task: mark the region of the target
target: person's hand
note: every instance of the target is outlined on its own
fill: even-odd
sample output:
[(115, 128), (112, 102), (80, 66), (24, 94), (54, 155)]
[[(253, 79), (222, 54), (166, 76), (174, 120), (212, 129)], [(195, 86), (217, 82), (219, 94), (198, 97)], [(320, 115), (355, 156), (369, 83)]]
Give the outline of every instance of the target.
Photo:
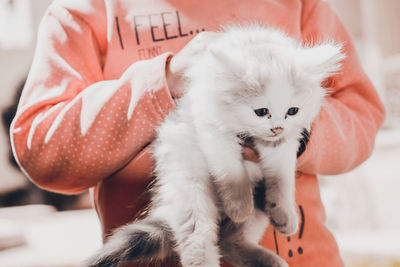
[(185, 70), (192, 64), (196, 61), (196, 58), (200, 56), (207, 51), (207, 45), (213, 42), (218, 35), (218, 33), (214, 32), (201, 32), (181, 49), (178, 53), (173, 56), (167, 64), (166, 73), (166, 77), (168, 86), (171, 94), (174, 99), (182, 96), (186, 87), (187, 79), (185, 79), (184, 74)]
[(246, 146), (243, 146), (242, 153), (243, 159), (246, 160), (251, 161), (257, 163), (259, 162), (259, 157), (257, 152), (251, 148)]

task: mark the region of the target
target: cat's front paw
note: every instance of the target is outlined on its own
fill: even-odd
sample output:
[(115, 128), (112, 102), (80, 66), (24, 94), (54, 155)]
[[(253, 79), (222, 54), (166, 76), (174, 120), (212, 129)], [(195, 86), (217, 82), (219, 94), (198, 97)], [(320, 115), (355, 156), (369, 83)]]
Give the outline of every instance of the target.
[(254, 209), (253, 194), (251, 186), (244, 186), (237, 188), (237, 184), (229, 189), (222, 197), (222, 201), (223, 207), (225, 213), (233, 222), (238, 223), (244, 222), (252, 213)]
[(277, 206), (273, 203), (267, 203), (267, 206), (269, 206), (268, 211), (271, 223), (274, 227), (276, 229), (283, 234), (289, 236), (295, 234), (298, 230), (299, 222), (299, 218), (297, 213), (295, 209), (293, 208), (288, 209), (281, 206), (279, 207)]

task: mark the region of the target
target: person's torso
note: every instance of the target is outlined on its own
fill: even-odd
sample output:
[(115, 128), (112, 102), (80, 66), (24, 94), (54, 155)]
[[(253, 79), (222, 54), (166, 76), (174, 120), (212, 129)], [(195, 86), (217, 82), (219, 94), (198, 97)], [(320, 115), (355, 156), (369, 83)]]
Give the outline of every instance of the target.
[[(298, 0), (221, 0), (217, 1), (171, 0), (141, 0), (125, 1), (112, 1), (113, 6), (106, 6), (109, 42), (103, 57), (104, 79), (118, 79), (131, 64), (137, 61), (149, 59), (167, 52), (177, 52), (198, 33), (205, 30), (219, 30), (221, 26), (236, 23), (251, 23), (256, 22), (282, 29), (295, 38), (301, 39), (302, 2)], [(315, 266), (334, 267), (343, 266), (336, 243), (332, 235), (325, 226), (325, 215), (320, 197), (317, 177), (310, 175), (298, 174), (296, 180), (296, 197), (300, 219), (299, 233), (290, 237), (279, 234), (270, 226), (260, 243), (274, 251), (286, 260), (290, 266), (311, 267)], [(114, 228), (130, 221), (138, 215), (148, 199), (142, 195), (151, 179), (152, 162), (147, 151), (143, 151), (124, 169), (99, 184), (95, 190), (95, 196), (96, 208), (102, 221), (104, 233), (109, 233)]]
[(174, 0), (135, 0), (133, 1), (114, 1), (113, 7), (108, 7), (108, 38), (112, 38), (107, 48), (104, 64), (104, 75), (106, 79), (117, 79), (134, 61), (149, 59), (166, 52), (178, 52), (184, 45), (201, 31), (209, 31), (220, 30), (222, 26), (232, 24), (261, 23), (267, 26), (279, 28), (296, 38), (301, 39), (300, 27), (302, 7), (302, 2), (298, 0), (245, 0), (196, 1), (190, 0), (186, 1)]

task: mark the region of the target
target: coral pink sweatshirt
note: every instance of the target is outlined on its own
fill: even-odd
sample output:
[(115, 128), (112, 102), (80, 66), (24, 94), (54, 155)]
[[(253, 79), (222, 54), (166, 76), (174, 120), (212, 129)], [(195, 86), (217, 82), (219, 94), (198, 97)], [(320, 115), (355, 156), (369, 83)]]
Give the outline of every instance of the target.
[(39, 186), (48, 190), (69, 194), (78, 193), (93, 187), (95, 205), (106, 236), (114, 228), (132, 220), (148, 200), (143, 193), (151, 180), (152, 164), (149, 148), (155, 134), (155, 128), (175, 105), (165, 81), (165, 69), (168, 59), (199, 32), (205, 30), (215, 30), (228, 23), (256, 21), (282, 29), (299, 40), (309, 43), (330, 39), (343, 44), (347, 57), (344, 61), (342, 74), (325, 82), (332, 89), (322, 110), (312, 129), (311, 139), (303, 156), (299, 159), (296, 183), (296, 196), (301, 220), (300, 231), (289, 239), (269, 228), (261, 243), (279, 254), (292, 266), (315, 266), (334, 267), (343, 266), (335, 240), (325, 226), (325, 214), (320, 198), (316, 174), (335, 174), (349, 171), (365, 160), (373, 150), (375, 136), (383, 120), (384, 110), (372, 85), (361, 69), (352, 43), (346, 31), (326, 1), (312, 0), (144, 0), (56, 0), (51, 4), (41, 23), (34, 61), (11, 130), (14, 153), (24, 172)]

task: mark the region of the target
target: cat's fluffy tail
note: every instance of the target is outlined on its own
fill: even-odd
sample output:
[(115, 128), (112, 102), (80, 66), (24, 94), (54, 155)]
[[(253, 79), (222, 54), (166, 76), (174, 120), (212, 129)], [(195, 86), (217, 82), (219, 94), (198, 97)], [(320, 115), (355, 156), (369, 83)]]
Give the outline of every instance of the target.
[(172, 254), (172, 249), (174, 245), (171, 229), (164, 223), (158, 220), (145, 219), (125, 226), (116, 231), (98, 252), (89, 259), (82, 267), (98, 267), (103, 266), (112, 267), (116, 267), (119, 263), (133, 260), (134, 261), (141, 261), (145, 262), (162, 260)]

